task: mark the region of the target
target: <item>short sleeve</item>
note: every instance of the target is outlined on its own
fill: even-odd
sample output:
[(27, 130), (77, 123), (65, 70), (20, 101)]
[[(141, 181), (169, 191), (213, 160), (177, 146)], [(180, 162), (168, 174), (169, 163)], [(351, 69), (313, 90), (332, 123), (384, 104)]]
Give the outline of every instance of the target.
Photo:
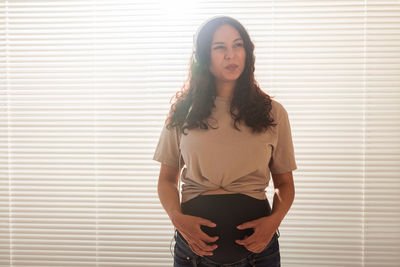
[(277, 128), (277, 141), (276, 145), (273, 149), (270, 162), (269, 163), (270, 172), (273, 174), (277, 174), (289, 172), (297, 169), (295, 158), (294, 149), (292, 140), (291, 129), (288, 114), (282, 105), (279, 105), (280, 109), (278, 113), (279, 118)]
[[(179, 149), (180, 135), (178, 135), (178, 131), (176, 127), (171, 127), (171, 129), (167, 129), (166, 126), (167, 123), (165, 122), (163, 127), (156, 147), (154, 152), (153, 159), (154, 160), (167, 165), (178, 168), (179, 166), (179, 161), (178, 161), (180, 153)], [(182, 168), (182, 161), (181, 166)]]

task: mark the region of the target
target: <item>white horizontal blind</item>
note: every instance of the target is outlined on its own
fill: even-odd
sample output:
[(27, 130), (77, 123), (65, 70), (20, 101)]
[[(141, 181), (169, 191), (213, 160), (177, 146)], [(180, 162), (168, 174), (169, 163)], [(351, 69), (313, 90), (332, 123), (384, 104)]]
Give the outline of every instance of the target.
[[(0, 2), (1, 151), (0, 207), (0, 266), (171, 266), (170, 242), (173, 234), (173, 227), (159, 202), (156, 190), (159, 164), (151, 160), (169, 105), (169, 99), (181, 86), (186, 78), (193, 34), (204, 20), (215, 15), (230, 15), (240, 20), (248, 30), (256, 46), (256, 77), (263, 89), (282, 103), (289, 112), (298, 167), (294, 174), (296, 197), (292, 207), (280, 227), (281, 266), (398, 266), (400, 243), (400, 4), (396, 1), (101, 1), (13, 1)], [(272, 183), (267, 196), (272, 204)]]
[(365, 260), (366, 266), (400, 266), (400, 260), (400, 130), (400, 1), (369, 1), (366, 8), (365, 29), (366, 36), (365, 40), (364, 99), (364, 161), (365, 180), (364, 187), (364, 236)]
[(293, 122), (294, 140), (301, 169), (295, 173), (296, 189), (296, 199), (289, 216), (282, 228), (283, 236), (282, 240), (283, 262), (291, 266), (398, 266), (400, 259), (400, 198), (400, 64), (400, 2), (386, 1), (354, 1), (322, 3), (281, 3), (276, 0), (274, 11), (275, 40), (272, 53), (273, 67), (271, 86), (284, 101), (289, 110)]
[[(265, 56), (265, 64), (259, 59), (258, 78), (269, 92), (275, 93), (287, 108), (290, 115), (299, 170), (294, 173), (296, 188), (295, 202), (281, 227), (282, 266), (398, 266), (400, 261), (400, 70), (400, 1), (274, 1), (273, 6), (272, 44), (266, 45), (257, 51)], [(263, 44), (270, 42), (260, 34), (259, 39)]]

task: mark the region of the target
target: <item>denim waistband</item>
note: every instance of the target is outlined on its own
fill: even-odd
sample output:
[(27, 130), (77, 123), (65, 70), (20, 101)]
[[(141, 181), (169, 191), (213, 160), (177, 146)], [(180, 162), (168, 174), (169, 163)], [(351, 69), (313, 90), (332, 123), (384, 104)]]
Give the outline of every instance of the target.
[[(201, 259), (211, 264), (213, 264), (220, 267), (229, 267), (240, 264), (248, 263), (253, 267), (257, 266), (255, 265), (256, 257), (257, 253), (255, 253), (251, 252), (249, 255), (242, 259), (235, 261), (236, 262), (224, 263), (216, 262), (208, 258), (200, 256), (196, 254), (194, 254), (192, 261), (193, 267), (197, 267), (200, 262), (200, 258)], [(174, 236), (176, 242), (181, 242), (185, 243), (188, 249), (190, 249), (186, 241), (179, 232), (180, 231), (176, 230)], [(279, 230), (274, 234), (269, 244), (270, 245), (276, 239), (280, 237)], [(265, 249), (265, 250), (268, 249), (268, 245)]]

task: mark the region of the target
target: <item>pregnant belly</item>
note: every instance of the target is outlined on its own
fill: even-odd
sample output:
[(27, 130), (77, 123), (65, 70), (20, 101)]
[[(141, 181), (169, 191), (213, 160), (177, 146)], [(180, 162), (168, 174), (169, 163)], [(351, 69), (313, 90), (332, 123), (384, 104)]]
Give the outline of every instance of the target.
[(243, 230), (239, 230), (235, 227), (245, 222), (257, 219), (262, 217), (267, 216), (271, 213), (271, 209), (267, 199), (261, 200), (242, 194), (233, 194), (200, 195), (195, 198), (181, 204), (182, 213), (185, 214), (204, 218), (210, 220), (216, 224), (216, 227), (201, 226), (202, 231), (212, 237), (219, 236), (219, 239), (214, 243), (207, 244), (216, 244), (219, 246), (213, 251), (214, 255), (205, 257), (217, 263), (233, 263), (243, 259), (252, 253), (243, 246), (236, 243), (235, 240), (242, 239), (246, 236), (250, 236), (254, 232), (252, 228)]

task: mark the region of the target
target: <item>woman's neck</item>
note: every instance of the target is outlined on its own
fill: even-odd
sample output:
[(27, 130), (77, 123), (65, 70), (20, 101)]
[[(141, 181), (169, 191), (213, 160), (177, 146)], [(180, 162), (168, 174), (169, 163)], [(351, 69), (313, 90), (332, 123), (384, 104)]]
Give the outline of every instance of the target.
[(216, 81), (216, 89), (217, 95), (222, 97), (229, 98), (233, 97), (233, 93), (236, 82), (237, 81), (229, 82), (220, 82)]

